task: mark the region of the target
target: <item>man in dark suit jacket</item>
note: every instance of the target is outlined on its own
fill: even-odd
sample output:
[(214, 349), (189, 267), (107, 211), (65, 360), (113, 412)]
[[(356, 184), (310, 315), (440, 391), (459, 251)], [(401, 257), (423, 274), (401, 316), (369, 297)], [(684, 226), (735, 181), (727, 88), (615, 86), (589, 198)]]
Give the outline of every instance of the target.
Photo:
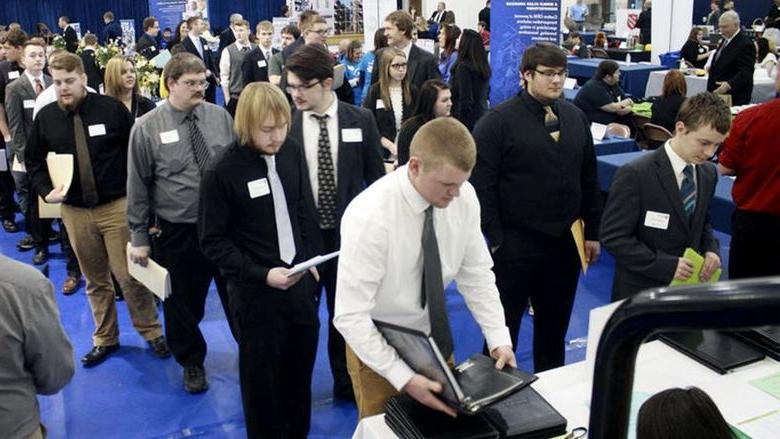
[(245, 86), (253, 82), (261, 81), (268, 82), (268, 72), (270, 57), (280, 52), (272, 47), (273, 26), (271, 22), (267, 21), (262, 21), (256, 25), (256, 34), (257, 47), (247, 54), (242, 64), (242, 75)]
[(123, 45), (122, 37), (123, 33), (121, 25), (115, 18), (113, 12), (107, 11), (103, 16), (103, 18), (105, 25), (102, 36), (102, 43), (105, 45), (112, 41), (121, 46)]
[(444, 2), (439, 2), (437, 5), (437, 9), (433, 12), (429, 20), (428, 19), (429, 23), (436, 23), (440, 25), (443, 24), (447, 15), (446, 6)]
[(652, 18), (652, 5), (650, 0), (645, 0), (643, 7), (643, 11), (640, 13), (636, 23), (636, 27), (640, 29), (640, 44), (651, 44)]
[(159, 21), (155, 17), (151, 16), (144, 19), (143, 23), (144, 33), (138, 40), (136, 44), (136, 52), (142, 55), (146, 58), (150, 60), (159, 54), (159, 50), (157, 46), (157, 37), (160, 31)]
[[(412, 32), (414, 24), (410, 15), (404, 11), (396, 11), (386, 16), (384, 25), (385, 35), (389, 46), (395, 47), (407, 53), (407, 80), (419, 90), (427, 79), (440, 79), (441, 75), (438, 69), (438, 63), (433, 55), (419, 48), (412, 43)], [(372, 75), (372, 84), (378, 81), (382, 55), (383, 51), (379, 49), (376, 53), (376, 61), (373, 66)]]
[[(379, 134), (371, 112), (338, 100), (333, 91), (333, 60), (327, 49), (316, 43), (301, 47), (287, 59), (285, 67), (287, 90), (291, 95), (297, 110), (293, 117), (290, 136), (303, 145), (310, 190), (315, 201), (319, 227), (316, 232), (323, 254), (338, 250), (340, 243), (339, 231), (341, 218), (349, 202), (363, 190), (385, 173), (380, 152)], [(335, 259), (321, 266), (321, 286), (325, 286), (329, 316), (329, 357), (334, 378), (334, 397), (342, 399), (354, 399), (351, 383), (347, 372), (344, 340), (332, 324), (334, 308), (337, 263)]]
[(719, 28), (723, 38), (712, 60), (707, 86), (707, 90), (719, 94), (731, 94), (733, 105), (744, 105), (750, 103), (753, 86), (753, 74), (756, 56), (754, 43), (741, 31), (739, 15), (731, 10), (722, 14), (719, 20)]
[(72, 53), (76, 53), (78, 46), (78, 36), (76, 32), (69, 24), (69, 18), (66, 16), (61, 16), (58, 20), (58, 25), (63, 31), (63, 37), (65, 41), (66, 45), (66, 50)]
[(688, 99), (680, 110), (675, 127), (675, 136), (652, 154), (646, 154), (619, 169), (612, 183), (601, 226), (602, 241), (605, 248), (615, 257), (616, 267), (612, 293), (612, 301), (630, 297), (645, 289), (667, 285), (674, 279), (687, 281), (693, 274), (692, 262), (682, 257), (685, 249), (690, 247), (704, 256), (705, 260), (699, 280), (707, 281), (715, 270), (721, 266), (719, 244), (713, 235), (709, 211), (718, 177), (715, 165), (708, 161), (725, 138), (731, 124), (730, 110), (721, 99), (710, 93), (701, 93)]
[(97, 38), (94, 34), (88, 33), (84, 38), (85, 47), (81, 54), (79, 55), (84, 66), (85, 73), (87, 76), (87, 86), (98, 92), (101, 83), (103, 83), (103, 74), (97, 64), (95, 57), (97, 46)]
[(202, 18), (196, 16), (188, 19), (187, 22), (189, 30), (188, 36), (183, 39), (182, 43), (186, 51), (199, 57), (205, 63), (207, 70), (207, 80), (209, 84), (205, 92), (205, 97), (208, 102), (212, 103), (216, 103), (216, 90), (218, 82), (218, 77), (216, 73), (212, 51), (209, 49), (207, 41), (200, 36), (205, 30), (206, 25)]

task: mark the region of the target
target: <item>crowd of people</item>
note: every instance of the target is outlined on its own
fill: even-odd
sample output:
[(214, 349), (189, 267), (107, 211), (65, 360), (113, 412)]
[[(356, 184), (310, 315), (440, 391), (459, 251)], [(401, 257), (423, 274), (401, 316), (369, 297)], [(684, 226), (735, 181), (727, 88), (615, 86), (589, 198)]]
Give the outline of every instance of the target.
[[(328, 315), (328, 351), (335, 398), (355, 401), (361, 418), (382, 412), (387, 399), (402, 391), (431, 408), (454, 414), (437, 396), (442, 386), (411, 369), (377, 330), (374, 319), (431, 333), (446, 359), (451, 357), (454, 345), (443, 292), (455, 280), (483, 334), (485, 352), (501, 366), (514, 365), (520, 324), (530, 302), (534, 307), (533, 359), (536, 372), (563, 366), (565, 342), (582, 263), (596, 264), (603, 246), (616, 258), (613, 301), (693, 276), (693, 264), (681, 255), (688, 246), (705, 256), (700, 281), (707, 281), (722, 262), (708, 213), (718, 173), (739, 176), (733, 189), (736, 207), (729, 268), (731, 279), (780, 274), (773, 251), (780, 221), (775, 144), (778, 100), (744, 111), (733, 122), (728, 105), (715, 94), (731, 94), (736, 104), (749, 98), (755, 54), (769, 50), (741, 35), (736, 12), (721, 13), (718, 21), (726, 42), (718, 49), (710, 69), (711, 91), (688, 98), (681, 72), (670, 72), (657, 106), (672, 137), (660, 147), (617, 171), (605, 206), (599, 185), (591, 123), (629, 122), (633, 103), (620, 88), (620, 64), (606, 59), (572, 102), (562, 99), (568, 52), (583, 53), (576, 34), (567, 48), (540, 42), (525, 49), (517, 71), (521, 94), (489, 107), (489, 3), (486, 23), (480, 13), (480, 29), (460, 29), (442, 2), (427, 22), (439, 34), (436, 56), (415, 45), (416, 15), (396, 10), (385, 17), (369, 52), (357, 41), (346, 41), (335, 54), (327, 48), (328, 22), (311, 9), (281, 31), (282, 50), (272, 47), (273, 27), (267, 20), (252, 26), (239, 14), (233, 14), (215, 52), (203, 36), (208, 24), (198, 15), (180, 23), (164, 46), (159, 43), (160, 23), (154, 16), (143, 20), (144, 34), (132, 50), (151, 60), (166, 46), (172, 56), (162, 69), (158, 103), (140, 93), (136, 57), (117, 55), (102, 68), (95, 65), (96, 35), (76, 41), (67, 16), (59, 20), (67, 46), (57, 49), (17, 28), (0, 33), (0, 123), (10, 171), (0, 171), (0, 213), (6, 233), (21, 232), (15, 214), (23, 213), (25, 234), (17, 249), (33, 251), (32, 264), (45, 264), (50, 243), (60, 239), (68, 264), (63, 294), (74, 294), (83, 276), (95, 326), (91, 349), (80, 359), (84, 367), (97, 366), (119, 349), (116, 299), (122, 295), (134, 327), (157, 357), (173, 357), (182, 369), (182, 387), (191, 394), (208, 390), (207, 344), (199, 328), (210, 286), (214, 283), (238, 353), (240, 387), (248, 437), (305, 438), (310, 428), (312, 375), (319, 336), (318, 309), (323, 288)], [(10, 384), (19, 400), (0, 399), (0, 430), (26, 437), (41, 432), (39, 414), (30, 407), (35, 394), (58, 392), (74, 374), (71, 346), (60, 324), (51, 284), (31, 268), (0, 255), (0, 315), (13, 314), (23, 324), (12, 328), (0, 324), (0, 334), (13, 333), (0, 367), (35, 379)], [(162, 302), (162, 323), (152, 293), (129, 275), (128, 264), (148, 265), (150, 258), (169, 270), (172, 294)], [(73, 180), (69, 189), (53, 184), (47, 161), (51, 154), (73, 155)], [(297, 274), (290, 271), (295, 264), (337, 250), (339, 257)], [(61, 204), (61, 220), (41, 218), (38, 201)], [(103, 42), (120, 38), (108, 12)], [(581, 254), (572, 235), (572, 224), (583, 220)], [(700, 63), (699, 49), (692, 45), (691, 58)], [(225, 107), (215, 104), (220, 89)]]

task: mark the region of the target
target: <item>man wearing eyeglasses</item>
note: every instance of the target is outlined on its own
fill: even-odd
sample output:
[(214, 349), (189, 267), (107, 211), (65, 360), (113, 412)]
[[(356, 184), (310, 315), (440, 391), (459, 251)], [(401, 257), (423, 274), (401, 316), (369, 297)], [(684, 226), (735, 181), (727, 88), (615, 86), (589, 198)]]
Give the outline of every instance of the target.
[(477, 164), (470, 179), (477, 192), (482, 210), (482, 228), (493, 254), (494, 272), (513, 346), (517, 346), (517, 339), (521, 320), (530, 300), (534, 308), (534, 362), (536, 373), (564, 365), (564, 338), (568, 327), (577, 285), (580, 261), (572, 232), (572, 225), (579, 217), (584, 220), (585, 257), (588, 263), (595, 263), (599, 255), (598, 229), (602, 205), (597, 180), (595, 153), (588, 120), (578, 108), (560, 98), (567, 73), (565, 53), (550, 43), (538, 43), (527, 48), (523, 55), (520, 72), (523, 89), (521, 94), (501, 104), (485, 114), (475, 126), (474, 135), (478, 150)]
[(128, 220), (131, 234), (129, 255), (133, 263), (146, 266), (153, 248), (155, 261), (170, 271), (172, 295), (163, 302), (166, 331), (174, 358), (184, 369), (184, 387), (187, 392), (198, 393), (207, 390), (208, 385), (203, 365), (207, 349), (206, 343), (198, 326), (204, 314), (205, 302), (210, 284), (214, 280), (230, 325), (225, 283), (216, 266), (210, 262), (200, 250), (197, 231), (200, 181), (208, 161), (235, 141), (231, 116), (223, 108), (204, 101), (204, 92), (207, 86), (206, 67), (197, 56), (187, 53), (178, 53), (171, 58), (163, 72), (169, 92), (168, 100), (136, 122), (130, 135), (127, 184), (128, 202)]
[[(385, 173), (380, 152), (379, 133), (371, 111), (338, 100), (332, 89), (334, 61), (328, 50), (319, 45), (310, 44), (301, 47), (286, 60), (286, 90), (291, 96), (297, 110), (293, 116), (290, 137), (304, 145), (306, 166), (312, 195), (316, 205), (319, 227), (317, 240), (321, 240), (322, 255), (338, 250), (340, 246), (339, 230), (341, 218), (346, 207), (355, 196)], [(325, 287), (329, 317), (329, 357), (334, 378), (334, 397), (341, 399), (354, 399), (351, 382), (347, 373), (345, 344), (343, 339), (332, 324), (335, 297), (337, 258), (319, 266), (321, 272), (320, 287)]]

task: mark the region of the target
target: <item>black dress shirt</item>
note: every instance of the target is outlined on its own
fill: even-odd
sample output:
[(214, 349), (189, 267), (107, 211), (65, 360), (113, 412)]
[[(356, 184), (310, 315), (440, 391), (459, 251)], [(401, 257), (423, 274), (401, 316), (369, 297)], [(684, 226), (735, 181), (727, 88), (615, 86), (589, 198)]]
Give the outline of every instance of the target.
[(103, 73), (96, 62), (95, 55), (95, 51), (92, 49), (85, 49), (79, 56), (81, 57), (87, 77), (87, 85), (97, 92), (101, 83), (103, 83), (104, 78)]
[(685, 96), (673, 95), (666, 97), (659, 97), (652, 103), (652, 110), (651, 123), (662, 126), (674, 134), (675, 128), (675, 120), (681, 106), (685, 100)]
[(593, 78), (586, 83), (579, 91), (573, 103), (583, 111), (590, 121), (605, 124), (622, 121), (618, 114), (607, 112), (600, 108), (611, 103), (617, 103), (624, 99), (625, 95), (619, 85), (610, 86), (602, 80)]
[(584, 218), (586, 240), (597, 240), (602, 204), (597, 178), (596, 160), (589, 123), (580, 110), (564, 100), (555, 101), (552, 106), (560, 122), (560, 141), (554, 142), (544, 126), (544, 107), (525, 92), (487, 112), (476, 125), (474, 135), (478, 150), (477, 162), (470, 180), (477, 192), (482, 209), (482, 228), (491, 246), (501, 245), (506, 228), (528, 229), (548, 235), (560, 237), (569, 232), (572, 222), (579, 217)]
[[(77, 110), (82, 118), (98, 195), (98, 206), (125, 196), (127, 176), (127, 154), (129, 134), (133, 123), (132, 117), (123, 104), (111, 97), (91, 93), (87, 93), (83, 101)], [(47, 195), (53, 188), (46, 163), (46, 157), (49, 152), (74, 155), (74, 171), (73, 180), (64, 203), (76, 207), (89, 207), (83, 202), (73, 124), (73, 112), (67, 112), (61, 109), (58, 103), (54, 102), (44, 107), (38, 114), (34, 122), (27, 144), (25, 162), (28, 174), (37, 193)]]
[[(268, 271), (272, 268), (289, 266), (280, 259), (274, 209), (274, 200), (269, 183), (268, 192), (250, 195), (248, 183), (267, 178), (267, 166), (262, 154), (236, 142), (212, 161), (203, 176), (200, 191), (198, 230), (202, 249), (205, 255), (216, 264), (229, 282), (250, 283), (264, 287)], [(304, 169), (303, 147), (289, 136), (276, 157), (276, 169), (283, 186), (294, 237), (296, 252), (292, 265), (312, 257), (310, 238), (318, 226), (315, 221), (314, 203), (308, 194), (308, 175)]]
[(462, 123), (472, 132), (475, 125), (487, 109), (487, 105), (489, 85), (489, 78), (483, 77), (481, 72), (477, 71), (472, 65), (465, 63), (456, 63), (452, 73), (451, 83), (452, 101), (452, 116)]
[(699, 41), (688, 39), (681, 49), (680, 53), (680, 57), (696, 68), (702, 68), (706, 65), (707, 59), (698, 60), (698, 56), (707, 53), (708, 49), (704, 46), (697, 42)]

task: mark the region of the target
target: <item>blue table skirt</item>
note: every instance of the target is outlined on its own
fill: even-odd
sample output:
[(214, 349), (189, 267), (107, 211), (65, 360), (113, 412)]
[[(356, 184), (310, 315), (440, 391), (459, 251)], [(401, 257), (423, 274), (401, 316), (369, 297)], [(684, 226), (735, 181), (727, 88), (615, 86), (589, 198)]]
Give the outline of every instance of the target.
[(597, 156), (609, 155), (627, 153), (640, 150), (635, 140), (630, 138), (616, 137), (608, 137), (608, 138), (599, 142), (594, 141), (594, 147)]
[[(649, 75), (651, 71), (667, 70), (665, 66), (646, 64), (635, 64), (625, 65), (625, 63), (620, 63), (621, 76), (620, 80), (621, 86), (625, 92), (635, 97), (644, 97)], [(568, 60), (568, 66), (569, 76), (577, 79), (586, 80), (592, 78), (597, 69), (598, 65), (605, 60), (593, 58), (594, 59), (572, 59)]]

